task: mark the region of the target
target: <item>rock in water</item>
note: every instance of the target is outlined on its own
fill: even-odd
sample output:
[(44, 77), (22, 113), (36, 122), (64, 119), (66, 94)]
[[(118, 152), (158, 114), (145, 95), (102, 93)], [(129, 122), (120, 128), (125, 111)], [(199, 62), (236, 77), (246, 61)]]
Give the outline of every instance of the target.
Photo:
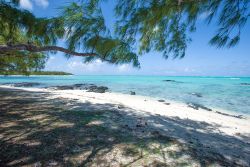
[(108, 89), (108, 87), (102, 86), (97, 86), (93, 84), (75, 84), (73, 85), (68, 85), (60, 86), (50, 87), (51, 89), (60, 90), (87, 90), (87, 92), (103, 93), (105, 93)]
[(87, 90), (89, 92), (101, 93), (105, 93), (108, 89), (108, 87), (102, 86), (99, 87), (94, 85), (94, 86), (89, 87)]
[(202, 97), (202, 94), (198, 93), (192, 93), (190, 94), (200, 98)]
[(161, 99), (159, 100), (157, 101), (159, 102), (164, 102), (166, 101)]
[(250, 86), (250, 83), (241, 83), (241, 85)]
[(69, 86), (65, 85), (66, 86), (61, 86), (51, 87), (52, 89), (59, 90), (74, 90), (74, 86), (70, 86), (69, 84)]
[(162, 81), (169, 82), (176, 82), (173, 80), (164, 80)]
[(164, 82), (168, 82), (179, 83), (183, 83), (183, 82), (172, 80), (163, 80)]
[(137, 94), (133, 91), (130, 91), (130, 95), (135, 95)]

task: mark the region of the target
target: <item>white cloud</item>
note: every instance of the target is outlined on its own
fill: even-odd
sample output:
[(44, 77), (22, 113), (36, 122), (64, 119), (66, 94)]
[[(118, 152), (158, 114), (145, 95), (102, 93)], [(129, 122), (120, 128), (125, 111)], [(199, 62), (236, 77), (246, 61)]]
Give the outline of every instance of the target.
[(49, 4), (49, 1), (47, 0), (20, 0), (20, 7), (28, 10), (32, 10), (33, 8), (33, 3), (34, 3), (38, 6), (43, 8), (47, 8)]
[(33, 6), (30, 0), (20, 0), (20, 6), (25, 9), (30, 10), (34, 9), (33, 8)]
[(118, 66), (118, 71), (121, 72), (126, 72), (130, 70), (130, 66), (128, 64), (125, 64)]
[(90, 63), (85, 63), (81, 61), (71, 61), (68, 63), (68, 67), (71, 72), (72, 70), (75, 71), (82, 70), (91, 72), (95, 72), (100, 70), (100, 68), (105, 64), (100, 60), (96, 60)]
[(36, 5), (39, 6), (44, 7), (42, 8), (47, 8), (49, 4), (48, 0), (35, 0)]
[(185, 69), (184, 67), (184, 72), (188, 73), (192, 73), (197, 71), (193, 68), (186, 67)]

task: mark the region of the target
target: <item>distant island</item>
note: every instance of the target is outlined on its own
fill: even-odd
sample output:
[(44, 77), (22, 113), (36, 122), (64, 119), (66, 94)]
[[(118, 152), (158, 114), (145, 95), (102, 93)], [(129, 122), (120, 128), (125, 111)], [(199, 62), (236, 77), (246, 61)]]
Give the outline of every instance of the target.
[(13, 71), (9, 72), (11, 71), (7, 72), (6, 71), (2, 72), (0, 70), (0, 75), (73, 75), (73, 74), (65, 72), (59, 71), (40, 71), (24, 72), (19, 72)]

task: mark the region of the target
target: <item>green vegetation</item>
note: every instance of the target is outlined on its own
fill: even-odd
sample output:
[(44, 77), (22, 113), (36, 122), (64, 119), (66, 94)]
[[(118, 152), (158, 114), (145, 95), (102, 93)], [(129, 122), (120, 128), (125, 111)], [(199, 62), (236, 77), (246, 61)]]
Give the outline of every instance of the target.
[[(162, 52), (164, 57), (184, 58), (186, 49), (191, 41), (191, 35), (196, 29), (196, 23), (203, 18), (207, 24), (217, 24), (217, 30), (215, 34), (211, 39), (209, 43), (219, 48), (224, 47), (233, 47), (240, 41), (241, 31), (246, 23), (250, 15), (249, 5), (250, 1), (244, 0), (206, 0), (200, 1), (196, 0), (192, 1), (180, 0), (117, 0), (115, 6), (114, 13), (116, 14), (115, 27), (114, 25), (115, 32), (111, 32), (105, 25), (105, 19), (102, 14), (101, 5), (107, 2), (103, 0), (92, 0), (80, 1), (77, 3), (73, 2), (62, 7), (59, 17), (49, 18), (38, 18), (28, 11), (24, 10), (19, 7), (19, 0), (0, 0), (0, 54), (1, 58), (0, 71), (32, 71), (43, 68), (46, 61), (47, 53), (64, 52), (67, 57), (72, 55), (77, 56), (82, 56), (86, 62), (92, 61), (98, 59), (114, 64), (132, 63), (136, 67), (140, 67), (138, 56), (151, 51), (155, 51)], [(66, 49), (57, 45), (58, 41), (62, 39), (66, 40)], [(12, 61), (5, 60), (5, 57), (12, 57)], [(25, 58), (20, 60), (20, 55)], [(17, 64), (15, 59), (19, 59)]]
[(57, 71), (37, 71), (27, 72), (11, 71), (3, 71), (5, 72), (0, 72), (0, 75), (73, 75), (73, 74), (65, 72)]

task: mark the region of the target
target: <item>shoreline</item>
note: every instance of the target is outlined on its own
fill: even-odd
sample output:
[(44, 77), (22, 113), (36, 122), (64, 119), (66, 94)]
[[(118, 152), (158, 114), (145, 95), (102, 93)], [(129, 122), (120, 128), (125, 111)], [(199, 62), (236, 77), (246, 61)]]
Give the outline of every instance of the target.
[[(132, 96), (136, 96), (145, 99), (149, 99), (155, 101), (159, 101), (163, 103), (170, 103), (180, 105), (185, 105), (191, 108), (196, 108), (197, 111), (201, 109), (205, 110), (222, 115), (230, 117), (233, 117), (243, 119), (250, 119), (250, 115), (245, 113), (239, 112), (234, 111), (221, 108), (212, 106), (201, 105), (201, 104), (194, 102), (186, 102), (182, 101), (172, 100), (162, 97), (154, 97), (143, 95), (136, 94)], [(58, 86), (46, 87), (38, 87), (28, 86), (26, 87), (9, 85), (5, 84), (0, 84), (0, 87), (5, 88), (26, 90), (30, 91), (34, 91), (39, 90), (51, 92), (52, 91), (57, 91), (59, 90), (52, 89)], [(111, 91), (107, 91), (104, 93), (108, 93), (120, 95), (126, 95), (130, 97), (131, 97), (129, 93), (115, 92)], [(62, 86), (69, 86), (67, 85), (59, 85), (59, 87)], [(41, 83), (34, 82), (35, 85), (36, 84), (40, 84)], [(76, 89), (72, 91), (76, 91), (79, 89)], [(29, 84), (33, 82), (27, 82)], [(81, 89), (81, 91), (86, 91), (82, 89)], [(22, 83), (20, 84), (27, 83), (25, 82)], [(61, 91), (64, 90), (63, 88)], [(192, 94), (194, 93), (189, 93)]]
[(13, 89), (17, 89), (26, 91), (37, 92), (41, 92), (50, 93), (53, 98), (64, 98), (76, 100), (83, 103), (86, 102), (90, 102), (94, 104), (103, 104), (108, 103), (116, 105), (119, 108), (126, 108), (126, 107), (134, 109), (137, 112), (143, 114), (147, 113), (148, 114), (156, 115), (173, 118), (176, 117), (185, 120), (189, 120), (203, 122), (214, 125), (219, 125), (215, 131), (217, 133), (221, 133), (221, 132), (234, 137), (241, 138), (240, 136), (245, 134), (248, 135), (250, 134), (250, 118), (247, 114), (242, 118), (236, 118), (239, 114), (229, 111), (222, 110), (218, 109), (211, 111), (207, 111), (206, 109), (199, 108), (198, 110), (191, 108), (185, 103), (177, 102), (168, 100), (160, 101), (155, 98), (137, 95), (133, 95), (118, 93), (111, 92), (101, 93), (87, 92), (83, 90), (53, 90), (45, 88), (26, 88), (20, 87), (6, 86), (0, 85), (0, 88)]

